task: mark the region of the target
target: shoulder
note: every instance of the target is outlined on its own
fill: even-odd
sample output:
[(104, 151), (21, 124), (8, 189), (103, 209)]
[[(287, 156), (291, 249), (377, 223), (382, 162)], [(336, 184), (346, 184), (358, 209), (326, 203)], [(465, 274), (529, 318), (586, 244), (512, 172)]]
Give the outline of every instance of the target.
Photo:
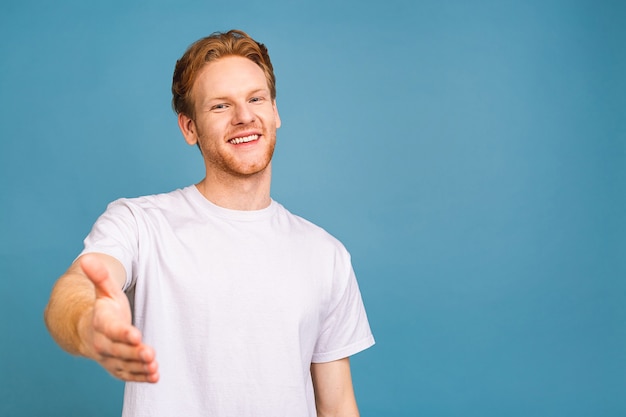
[(332, 250), (345, 256), (349, 256), (348, 252), (342, 242), (324, 228), (302, 217), (291, 212), (279, 203), (275, 203), (278, 207), (278, 216), (284, 224), (288, 225), (289, 231), (292, 235), (301, 237), (301, 239)]
[(129, 198), (120, 198), (109, 203), (105, 211), (100, 215), (99, 222), (107, 221), (118, 223), (124, 223), (130, 225), (152, 224), (173, 223), (178, 223), (182, 222), (186, 219), (197, 217), (194, 213), (195, 207), (187, 188), (179, 189), (166, 193)]
[(190, 187), (187, 187), (169, 192), (129, 198), (120, 198), (109, 203), (107, 210), (123, 208), (129, 209), (132, 211), (149, 211), (156, 210), (163, 211), (180, 209), (182, 207), (190, 204)]

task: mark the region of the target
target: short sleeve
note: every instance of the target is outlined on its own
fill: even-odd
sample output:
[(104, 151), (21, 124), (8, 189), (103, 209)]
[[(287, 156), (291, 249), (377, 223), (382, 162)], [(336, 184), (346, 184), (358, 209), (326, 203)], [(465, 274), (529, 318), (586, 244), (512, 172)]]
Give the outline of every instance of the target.
[(311, 362), (318, 363), (329, 362), (347, 357), (366, 349), (375, 343), (370, 327), (356, 278), (350, 260), (349, 254), (343, 249), (338, 256), (335, 267), (335, 275), (333, 285), (333, 291), (326, 316), (322, 324), (322, 328), (315, 347)]
[(84, 241), (84, 248), (80, 255), (88, 253), (103, 253), (113, 257), (122, 263), (126, 271), (126, 281), (123, 289), (126, 290), (133, 285), (133, 272), (135, 269), (137, 256), (138, 240), (137, 225), (135, 217), (131, 209), (124, 199), (120, 199), (113, 202), (108, 205), (106, 211), (97, 219), (90, 232)]

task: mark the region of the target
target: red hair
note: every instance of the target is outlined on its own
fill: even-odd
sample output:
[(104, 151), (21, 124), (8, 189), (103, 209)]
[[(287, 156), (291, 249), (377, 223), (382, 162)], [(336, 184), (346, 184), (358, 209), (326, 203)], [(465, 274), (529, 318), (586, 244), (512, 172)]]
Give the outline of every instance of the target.
[(275, 76), (267, 48), (262, 44), (256, 41), (244, 32), (239, 30), (231, 30), (225, 33), (216, 32), (193, 43), (176, 63), (172, 84), (172, 107), (177, 114), (184, 114), (193, 119), (194, 113), (194, 106), (191, 96), (191, 91), (201, 69), (208, 63), (227, 56), (241, 56), (249, 59), (257, 64), (264, 72), (272, 100), (276, 98)]

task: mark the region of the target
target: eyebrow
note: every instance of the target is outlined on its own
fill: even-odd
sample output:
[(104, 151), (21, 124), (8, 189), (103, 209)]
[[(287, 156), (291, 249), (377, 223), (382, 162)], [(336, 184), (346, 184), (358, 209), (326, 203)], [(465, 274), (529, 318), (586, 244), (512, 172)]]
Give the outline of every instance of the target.
[[(260, 88), (251, 91), (245, 95), (252, 96), (261, 93), (267, 94), (269, 97), (270, 93), (270, 92), (268, 88)], [(217, 96), (219, 97), (213, 97), (209, 98), (204, 102), (222, 101), (231, 99), (227, 96)]]

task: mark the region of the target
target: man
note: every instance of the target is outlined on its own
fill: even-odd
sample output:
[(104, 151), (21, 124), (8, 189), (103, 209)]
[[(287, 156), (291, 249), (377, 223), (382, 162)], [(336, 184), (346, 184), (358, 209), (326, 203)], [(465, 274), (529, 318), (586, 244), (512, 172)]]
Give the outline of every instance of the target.
[(275, 77), (266, 47), (239, 30), (211, 35), (192, 44), (177, 63), (172, 80), (173, 106), (178, 115), (178, 124), (187, 143), (200, 147), (207, 174), (199, 183), (171, 193), (113, 201), (85, 239), (85, 249), (55, 285), (44, 317), (54, 339), (68, 352), (93, 359), (114, 376), (126, 381), (123, 416), (290, 416), (358, 416), (348, 357), (374, 344), (348, 253), (337, 240), (316, 226), (292, 214), (270, 197), (271, 161), (280, 120), (276, 105)]

